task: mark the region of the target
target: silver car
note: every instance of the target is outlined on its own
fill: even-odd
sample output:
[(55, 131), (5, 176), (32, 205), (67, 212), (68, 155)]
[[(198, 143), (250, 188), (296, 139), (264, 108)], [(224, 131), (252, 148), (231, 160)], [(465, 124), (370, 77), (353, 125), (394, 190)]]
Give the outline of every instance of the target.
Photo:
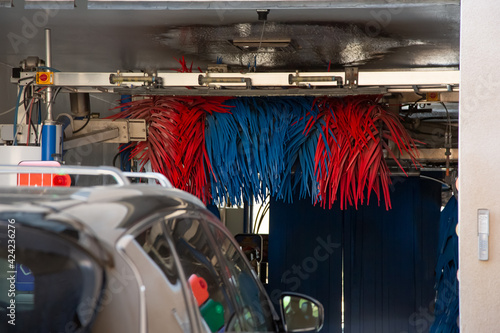
[[(235, 240), (218, 219), (208, 211), (198, 199), (187, 193), (173, 188), (129, 183), (123, 180), (120, 185), (81, 187), (12, 187), (0, 189), (0, 332), (134, 332), (284, 332), (320, 330), (323, 322), (323, 307), (316, 300), (299, 294), (284, 293), (281, 298), (281, 320), (264, 289)], [(77, 169), (66, 168), (63, 172), (78, 173)], [(123, 179), (118, 171), (113, 171)]]

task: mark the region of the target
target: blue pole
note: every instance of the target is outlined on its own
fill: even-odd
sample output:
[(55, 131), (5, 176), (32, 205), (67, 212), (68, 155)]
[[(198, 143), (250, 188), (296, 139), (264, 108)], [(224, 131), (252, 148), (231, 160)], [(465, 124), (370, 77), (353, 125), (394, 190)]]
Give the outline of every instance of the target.
[(42, 130), (42, 139), (41, 143), (42, 153), (41, 160), (46, 161), (50, 161), (55, 160), (54, 156), (56, 153), (56, 143), (57, 133), (55, 121), (50, 123), (44, 123)]

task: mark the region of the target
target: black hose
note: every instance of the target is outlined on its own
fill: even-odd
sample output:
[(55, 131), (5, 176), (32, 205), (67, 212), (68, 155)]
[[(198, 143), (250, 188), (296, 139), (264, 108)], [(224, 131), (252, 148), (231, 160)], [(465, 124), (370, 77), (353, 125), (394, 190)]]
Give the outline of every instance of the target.
[(73, 132), (73, 134), (75, 134), (79, 132), (85, 128), (88, 124), (90, 120), (90, 114), (87, 118), (87, 120), (85, 124), (79, 129)]

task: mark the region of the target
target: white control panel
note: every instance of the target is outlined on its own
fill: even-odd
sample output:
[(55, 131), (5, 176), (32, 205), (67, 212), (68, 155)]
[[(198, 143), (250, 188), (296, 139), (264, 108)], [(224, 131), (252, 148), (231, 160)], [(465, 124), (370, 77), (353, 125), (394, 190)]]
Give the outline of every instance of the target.
[(486, 261), (489, 257), (489, 252), (488, 250), (489, 246), (488, 242), (489, 242), (489, 209), (478, 209), (478, 259)]

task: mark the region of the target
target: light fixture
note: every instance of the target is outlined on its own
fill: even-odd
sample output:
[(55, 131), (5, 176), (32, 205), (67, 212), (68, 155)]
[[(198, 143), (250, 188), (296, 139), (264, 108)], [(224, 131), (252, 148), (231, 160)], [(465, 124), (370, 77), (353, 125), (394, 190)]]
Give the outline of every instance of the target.
[(267, 17), (270, 11), (269, 9), (257, 9), (258, 19), (261, 20), (266, 21), (267, 19)]
[(272, 39), (268, 39), (246, 38), (240, 39), (234, 39), (231, 41), (233, 45), (242, 48), (256, 48), (260, 46), (262, 47), (285, 48), (289, 46), (292, 42), (291, 38)]

